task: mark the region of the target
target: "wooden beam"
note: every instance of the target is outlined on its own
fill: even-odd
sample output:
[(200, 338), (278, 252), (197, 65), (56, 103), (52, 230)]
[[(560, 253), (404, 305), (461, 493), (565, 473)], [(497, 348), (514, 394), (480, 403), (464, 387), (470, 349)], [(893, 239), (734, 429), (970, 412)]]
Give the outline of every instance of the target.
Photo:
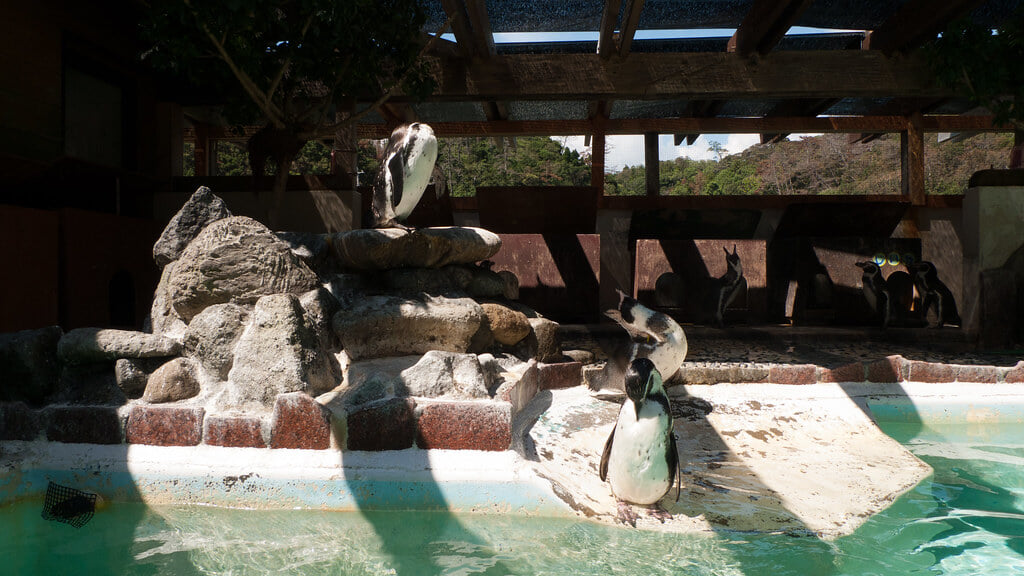
[[(839, 101), (839, 99), (799, 99), (795, 100), (787, 100), (778, 104), (765, 114), (766, 117), (781, 116), (817, 116), (824, 113)], [(781, 133), (762, 134), (761, 140), (762, 144), (781, 142), (789, 136), (789, 132)]]
[(939, 2), (932, 0), (910, 0), (901, 5), (899, 9), (878, 28), (868, 33), (862, 44), (864, 50), (877, 50), (889, 54), (898, 51), (909, 51), (935, 38), (949, 22), (966, 14), (971, 10), (982, 3), (982, 0), (950, 0)]
[(901, 132), (901, 193), (910, 200), (913, 205), (920, 206), (925, 205), (924, 158), (924, 148), (923, 131), (920, 126), (922, 118), (918, 113), (907, 118), (907, 129)]
[(484, 0), (465, 0), (466, 4), (466, 8), (472, 29), (475, 47), (475, 54), (482, 58), (488, 58), (496, 53), (495, 45), (491, 26), (489, 20), (486, 5)]
[(738, 28), (728, 42), (727, 51), (746, 57), (754, 53), (766, 54), (774, 48), (813, 0), (755, 0)]
[(451, 20), (452, 26), (452, 30), (455, 36), (457, 45), (459, 52), (463, 58), (471, 58), (477, 54), (476, 43), (471, 24), (470, 18), (465, 3), (461, 0), (441, 0), (442, 7), (447, 15)]
[(605, 0), (600, 25), (597, 49), (597, 53), (602, 59), (606, 59), (617, 53), (617, 47), (615, 43), (614, 33), (618, 23), (619, 13), (622, 5), (621, 0)]
[[(754, 62), (729, 53), (633, 53), (626, 59), (602, 59), (598, 54), (507, 54), (494, 56), (485, 61), (476, 60), (465, 65), (465, 74), (446, 73), (452, 63), (435, 57), (426, 57), (438, 87), (429, 101), (538, 100), (682, 99), (687, 100), (822, 98), (947, 97), (953, 94), (947, 89), (937, 86), (924, 59), (916, 55), (892, 59), (877, 51), (849, 50), (823, 50), (818, 51), (774, 51)], [(401, 93), (392, 96), (392, 100), (412, 100)], [(373, 101), (372, 94), (366, 94), (363, 101)]]
[(620, 28), (618, 43), (618, 50), (619, 56), (625, 58), (630, 52), (632, 43), (636, 32), (638, 28), (640, 16), (644, 5), (644, 0), (626, 0), (625, 13)]
[(649, 196), (655, 196), (659, 195), (660, 189), (660, 172), (659, 149), (659, 135), (655, 132), (649, 132), (644, 134), (645, 151), (645, 164), (646, 194)]
[[(907, 119), (903, 116), (846, 116), (842, 117), (773, 117), (751, 118), (720, 117), (710, 118), (622, 119), (607, 119), (600, 130), (607, 135), (642, 134), (652, 132), (695, 134), (764, 133), (789, 132), (859, 133), (864, 132), (895, 133), (907, 130)], [(486, 137), (499, 135), (514, 136), (545, 135), (578, 135), (595, 133), (595, 123), (590, 120), (539, 120), (535, 121), (455, 122), (432, 122), (431, 126), (439, 137)], [(922, 132), (1013, 132), (1013, 127), (996, 125), (991, 116), (924, 116), (919, 120)], [(360, 138), (386, 138), (389, 134), (385, 124), (359, 124)]]

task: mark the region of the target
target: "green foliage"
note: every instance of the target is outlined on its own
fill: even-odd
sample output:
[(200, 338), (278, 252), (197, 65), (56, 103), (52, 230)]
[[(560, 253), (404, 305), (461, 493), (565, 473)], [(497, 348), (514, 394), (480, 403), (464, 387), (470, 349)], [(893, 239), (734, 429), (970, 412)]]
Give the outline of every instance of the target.
[[(660, 191), (661, 195), (729, 195), (744, 194), (779, 195), (898, 194), (900, 189), (899, 135), (889, 135), (866, 144), (847, 144), (845, 135), (834, 134), (768, 145), (754, 146), (741, 153), (724, 157), (721, 161), (701, 161), (679, 158), (659, 163)], [(965, 141), (938, 143), (934, 137), (925, 140), (926, 191), (930, 194), (962, 194), (970, 177), (977, 170), (1006, 167), (1013, 138), (1011, 133), (977, 135)], [(606, 174), (605, 194), (619, 196), (644, 195), (646, 189), (645, 168), (627, 166), (617, 173)]]
[(938, 39), (925, 49), (932, 70), (939, 82), (979, 105), (989, 109), (1000, 123), (1012, 123), (1019, 129), (1024, 129), (1024, 24), (1024, 5), (1020, 5), (1011, 16), (1003, 19), (995, 31), (988, 29), (967, 18), (952, 22)]
[(152, 0), (147, 3), (141, 27), (142, 36), (149, 46), (141, 56), (157, 68), (169, 71), (227, 100), (226, 114), (232, 122), (252, 124), (259, 117), (280, 128), (316, 127), (333, 120), (333, 110), (349, 104), (354, 97), (379, 94), (398, 83), (409, 94), (424, 95), (432, 89), (425, 65), (417, 60), (421, 45), (420, 31), (426, 16), (416, 0), (293, 0)]

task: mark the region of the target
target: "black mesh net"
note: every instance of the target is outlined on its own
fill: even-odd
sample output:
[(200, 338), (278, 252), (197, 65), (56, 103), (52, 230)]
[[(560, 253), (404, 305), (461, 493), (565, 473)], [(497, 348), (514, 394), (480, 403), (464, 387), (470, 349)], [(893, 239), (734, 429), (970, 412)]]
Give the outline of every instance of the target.
[(42, 515), (43, 519), (66, 523), (78, 528), (83, 526), (90, 521), (93, 516), (97, 495), (49, 482), (46, 493)]

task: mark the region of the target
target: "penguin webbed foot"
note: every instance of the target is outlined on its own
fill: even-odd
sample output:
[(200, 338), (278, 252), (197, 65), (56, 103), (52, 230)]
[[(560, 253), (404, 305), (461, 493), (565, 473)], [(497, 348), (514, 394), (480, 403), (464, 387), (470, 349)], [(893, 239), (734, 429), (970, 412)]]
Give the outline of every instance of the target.
[(639, 519), (639, 515), (634, 510), (631, 504), (620, 499), (617, 503), (617, 520), (624, 524), (628, 524), (635, 528), (637, 520)]
[(673, 518), (672, 514), (657, 504), (656, 504), (648, 509), (648, 515), (659, 520), (663, 524), (668, 520), (672, 520)]

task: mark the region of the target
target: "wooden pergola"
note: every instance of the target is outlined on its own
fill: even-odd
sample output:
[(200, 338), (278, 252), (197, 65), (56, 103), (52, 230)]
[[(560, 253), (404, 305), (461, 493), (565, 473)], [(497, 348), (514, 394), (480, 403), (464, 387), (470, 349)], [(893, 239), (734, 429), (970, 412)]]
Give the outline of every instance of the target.
[[(412, 120), (428, 121), (439, 136), (586, 135), (592, 144), (593, 186), (603, 189), (605, 136), (621, 134), (646, 134), (649, 182), (657, 183), (657, 134), (674, 134), (676, 143), (694, 142), (701, 133), (760, 133), (763, 142), (777, 141), (794, 132), (848, 133), (851, 141), (864, 141), (885, 133), (900, 133), (903, 171), (902, 192), (915, 206), (925, 204), (923, 149), (924, 133), (1006, 131), (988, 115), (964, 115), (972, 106), (936, 84), (918, 48), (934, 38), (952, 19), (968, 16), (990, 25), (1011, 14), (1021, 0), (908, 0), (904, 2), (877, 0), (744, 0), (711, 2), (702, 0), (597, 0), (588, 1), (421, 0), (430, 15), (424, 29), (425, 39), (446, 28), (455, 38), (435, 37), (428, 55), (438, 89), (423, 103), (397, 94), (357, 129), (359, 138), (385, 138), (394, 124)], [(523, 42), (497, 42), (495, 33), (535, 33)], [(558, 32), (588, 34), (585, 40), (559, 41)], [(729, 35), (681, 33), (712, 29), (735, 30)], [(818, 28), (815, 34), (794, 35), (795, 26)]]

